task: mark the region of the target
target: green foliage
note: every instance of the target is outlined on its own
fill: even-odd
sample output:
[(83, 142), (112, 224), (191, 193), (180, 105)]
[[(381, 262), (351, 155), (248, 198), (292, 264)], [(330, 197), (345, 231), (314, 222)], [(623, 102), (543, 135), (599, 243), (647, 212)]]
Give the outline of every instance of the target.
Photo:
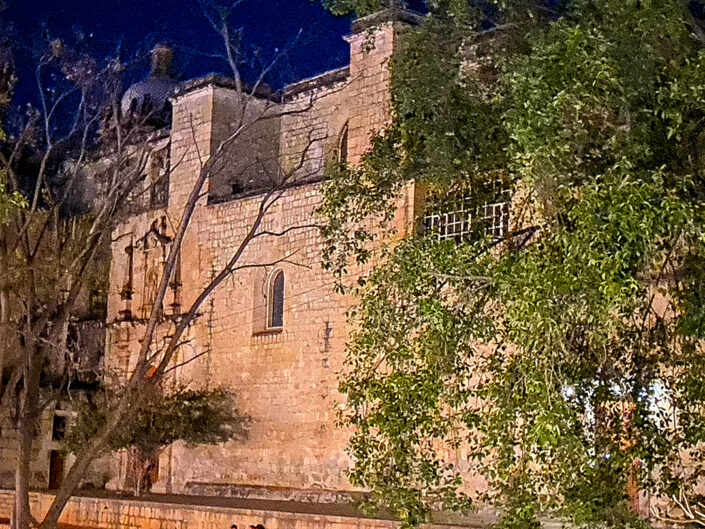
[(503, 103), (492, 94), (497, 89), (496, 70), (491, 65), (466, 70), (461, 67), (468, 54), (467, 40), (470, 34), (467, 27), (455, 24), (454, 19), (442, 15), (430, 18), (420, 30), (407, 33), (400, 44), (402, 50), (393, 58), (392, 95), (393, 112), (396, 118), (385, 134), (373, 138), (372, 147), (359, 166), (353, 168), (342, 164), (330, 165), (324, 188), (325, 202), (319, 212), (328, 220), (322, 232), (330, 242), (324, 254), (324, 261), (339, 275), (345, 271), (351, 254), (364, 263), (369, 257), (367, 249), (377, 230), (368, 230), (370, 217), (387, 222), (392, 218), (395, 198), (400, 188), (410, 180), (424, 181), (438, 188), (439, 200), (460, 183), (464, 187), (482, 188), (485, 183), (504, 178), (506, 133), (502, 127)]
[[(433, 509), (465, 510), (477, 499), (502, 507), (501, 527), (536, 528), (541, 515), (562, 516), (575, 526), (633, 527), (643, 524), (629, 508), (628, 480), (637, 480), (641, 489), (659, 494), (690, 487), (705, 474), (705, 354), (701, 340), (705, 332), (705, 194), (703, 123), (705, 116), (705, 54), (691, 32), (694, 23), (686, 2), (678, 0), (583, 0), (574, 2), (570, 16), (545, 20), (520, 2), (506, 2), (504, 15), (513, 21), (503, 29), (476, 35), (448, 7), (434, 8), (424, 28), (404, 36), (392, 68), (394, 121), (357, 168), (335, 167), (325, 186), (328, 248), (327, 265), (343, 276), (351, 259), (369, 260), (372, 219), (390, 214), (400, 189), (414, 179), (431, 189), (428, 207), (437, 207), (461, 191), (471, 190), (472, 206), (482, 207), (495, 180), (525, 194), (522, 210), (514, 210), (515, 231), (501, 240), (488, 239), (480, 225), (466, 241), (440, 241), (432, 234), (419, 233), (386, 251), (386, 259), (362, 281), (341, 389), (349, 402), (340, 419), (355, 430), (349, 448), (355, 462), (350, 479), (373, 492), (370, 508), (389, 507), (409, 526), (427, 519)], [(465, 487), (479, 477), (488, 485), (469, 497)]]
[[(534, 23), (547, 13), (556, 12), (562, 12), (571, 2), (564, 0), (550, 1), (546, 2), (533, 0), (425, 0), (425, 7), (435, 15), (441, 14), (452, 19), (455, 24), (467, 26), (485, 22), (489, 19), (497, 23), (503, 23), (511, 21), (517, 18), (524, 18), (528, 15)], [(321, 4), (334, 15), (355, 15), (359, 17), (365, 17), (391, 7), (408, 7), (409, 0), (320, 0)]]
[(6, 177), (0, 172), (0, 223), (6, 222), (7, 219), (13, 210), (17, 208), (22, 208), (27, 206), (27, 200), (18, 193), (8, 193), (6, 189)]
[(359, 16), (365, 16), (376, 12), (382, 9), (383, 5), (383, 0), (320, 0), (324, 7), (336, 15), (343, 15), (356, 14)]
[[(115, 451), (133, 447), (149, 454), (180, 440), (190, 444), (215, 444), (244, 437), (247, 420), (237, 411), (232, 394), (223, 389), (201, 390), (178, 387), (165, 392), (154, 386), (148, 386), (139, 405), (135, 406), (129, 418), (108, 444), (108, 450)], [(78, 406), (77, 415), (64, 442), (64, 447), (71, 452), (77, 452), (104, 424), (111, 409), (116, 403), (117, 394), (108, 389), (102, 389)]]

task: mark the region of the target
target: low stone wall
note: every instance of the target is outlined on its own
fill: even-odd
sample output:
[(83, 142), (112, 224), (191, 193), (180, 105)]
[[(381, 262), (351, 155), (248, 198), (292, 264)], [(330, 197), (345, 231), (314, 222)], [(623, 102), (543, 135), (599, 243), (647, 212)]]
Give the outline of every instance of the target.
[(197, 496), (234, 498), (243, 499), (256, 499), (306, 503), (341, 504), (349, 504), (363, 496), (360, 492), (341, 491), (296, 489), (281, 487), (252, 486), (244, 485), (192, 482), (188, 482), (184, 488), (185, 494)]
[[(240, 529), (248, 529), (252, 525), (262, 524), (267, 529), (396, 529), (399, 525), (397, 521), (370, 519), (355, 516), (315, 513), (315, 508), (310, 508), (310, 512), (294, 512), (249, 508), (238, 508), (187, 503), (181, 496), (178, 502), (75, 496), (68, 504), (61, 518), (61, 524), (93, 529), (230, 529), (234, 523)], [(51, 494), (34, 492), (31, 496), (31, 505), (34, 517), (40, 517), (46, 512), (53, 498)], [(0, 520), (10, 518), (13, 491), (0, 491)], [(429, 525), (426, 529), (449, 529), (457, 526), (445, 525)], [(206, 498), (193, 498), (201, 503)], [(280, 502), (284, 507), (286, 502)]]
[(12, 492), (8, 492), (0, 490), (0, 520), (6, 519), (10, 519), (10, 513), (12, 512), (13, 498)]

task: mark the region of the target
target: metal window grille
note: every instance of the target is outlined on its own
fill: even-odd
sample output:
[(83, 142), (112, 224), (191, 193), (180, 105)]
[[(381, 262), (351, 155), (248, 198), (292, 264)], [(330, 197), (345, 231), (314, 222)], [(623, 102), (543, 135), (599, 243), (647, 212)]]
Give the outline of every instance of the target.
[(509, 232), (509, 218), (510, 206), (509, 201), (503, 201), (485, 204), (481, 209), (483, 214), (481, 219), (483, 223), (486, 235), (495, 238), (502, 238)]
[(470, 235), (472, 224), (473, 213), (471, 209), (471, 200), (469, 196), (463, 196), (454, 200), (441, 210), (433, 210), (427, 211), (424, 220), (424, 226), (427, 231), (436, 235), (439, 240), (453, 239), (460, 240), (466, 240)]
[(485, 235), (495, 238), (501, 238), (509, 232), (509, 220), (510, 208), (509, 193), (507, 189), (502, 189), (496, 194), (495, 201), (473, 208), (471, 195), (467, 194), (450, 201), (440, 208), (427, 211), (424, 217), (424, 229), (437, 236), (438, 240), (453, 239), (459, 241), (468, 240), (478, 227), (475, 223), (480, 222)]

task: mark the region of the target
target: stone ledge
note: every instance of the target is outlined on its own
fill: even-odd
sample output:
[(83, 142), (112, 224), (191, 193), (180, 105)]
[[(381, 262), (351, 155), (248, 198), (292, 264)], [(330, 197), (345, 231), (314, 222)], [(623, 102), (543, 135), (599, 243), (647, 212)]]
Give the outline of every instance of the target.
[(233, 78), (218, 74), (212, 73), (202, 77), (187, 81), (179, 85), (175, 88), (171, 98), (175, 99), (204, 87), (215, 87), (236, 90), (240, 88), (245, 95), (277, 102), (281, 102), (281, 94), (272, 90), (268, 85), (261, 84), (253, 91), (252, 87), (244, 83), (238, 84)]
[(362, 493), (356, 493), (348, 491), (306, 490), (278, 487), (271, 487), (251, 485), (220, 484), (214, 483), (190, 482), (186, 484), (187, 493), (199, 496), (224, 497), (231, 498), (281, 501), (303, 503), (332, 504), (346, 505), (362, 497)]
[(358, 34), (372, 27), (380, 25), (389, 22), (403, 22), (415, 26), (420, 26), (423, 22), (425, 18), (422, 14), (407, 9), (399, 8), (389, 8), (356, 20), (352, 24), (352, 34)]
[[(63, 523), (58, 523), (58, 529), (92, 529), (88, 527), (74, 525)], [(0, 518), (0, 529), (11, 529), (10, 520), (9, 518)]]
[[(397, 529), (400, 523), (389, 516), (366, 517), (350, 504), (325, 504), (180, 495), (150, 494), (140, 498), (119, 495), (105, 491), (79, 492), (73, 496), (64, 511), (59, 529), (229, 529), (232, 523), (243, 529), (260, 522), (268, 529)], [(426, 529), (451, 529), (460, 528), (485, 529), (497, 520), (490, 515), (481, 513), (473, 516), (434, 516), (434, 523), (421, 525)], [(53, 499), (53, 494), (35, 492), (31, 494), (32, 514), (41, 518)], [(0, 500), (13, 495), (13, 491), (0, 489)], [(7, 517), (10, 513), (0, 512), (0, 517)]]
[(302, 80), (292, 84), (284, 88), (283, 93), (284, 100), (288, 101), (296, 95), (312, 90), (331, 86), (337, 83), (344, 82), (349, 79), (350, 71), (349, 65), (348, 66), (322, 73), (314, 77)]

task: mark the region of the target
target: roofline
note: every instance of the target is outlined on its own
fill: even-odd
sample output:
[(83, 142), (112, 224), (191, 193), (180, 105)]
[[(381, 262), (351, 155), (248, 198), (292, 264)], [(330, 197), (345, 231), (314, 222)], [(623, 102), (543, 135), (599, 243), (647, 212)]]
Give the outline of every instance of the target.
[[(265, 99), (279, 103), (285, 98), (289, 98), (306, 91), (321, 88), (349, 79), (349, 66), (345, 66), (287, 85), (280, 92), (275, 92), (265, 85), (261, 85), (252, 95), (251, 88), (243, 83), (242, 88), (247, 94), (260, 99)], [(226, 77), (219, 74), (208, 74), (208, 75), (181, 83), (175, 88), (170, 99), (175, 99), (202, 88), (209, 87), (216, 87), (236, 90), (238, 86), (237, 82), (231, 78)]]
[(420, 13), (407, 9), (392, 7), (352, 21), (352, 34), (358, 34), (372, 27), (389, 22), (402, 22), (407, 23), (413, 26), (421, 26), (426, 17)]
[[(252, 94), (252, 87), (243, 83), (240, 88), (246, 93), (260, 99), (264, 99), (276, 102), (282, 102), (284, 98), (289, 98), (306, 91), (327, 86), (346, 80), (349, 76), (349, 65), (344, 67), (328, 71), (310, 78), (302, 80), (286, 86), (280, 91), (274, 91), (268, 86), (261, 83)], [(358, 19), (352, 22), (352, 35), (358, 34), (372, 27), (391, 22), (401, 22), (416, 26), (422, 25), (426, 17), (418, 12), (396, 7), (392, 7)], [(230, 89), (238, 89), (238, 83), (233, 79), (220, 74), (212, 73), (205, 76), (183, 82), (175, 88), (170, 99), (178, 98), (201, 88), (210, 87), (216, 87)]]
[(251, 95), (256, 98), (269, 100), (275, 102), (280, 102), (281, 98), (281, 94), (272, 90), (269, 86), (262, 84), (258, 85), (253, 94), (253, 88), (245, 83), (240, 84), (234, 79), (220, 74), (212, 73), (205, 76), (183, 82), (176, 87), (170, 99), (178, 98), (201, 88), (210, 87), (216, 87), (236, 90), (241, 88), (246, 95)]
[[(209, 196), (207, 203), (207, 207), (217, 207), (239, 201), (243, 201), (263, 196), (271, 190), (271, 187), (262, 187), (248, 190), (238, 194), (216, 197), (212, 199)], [(302, 187), (318, 185), (325, 181), (326, 177), (323, 173), (297, 181), (291, 182), (286, 188), (282, 189), (283, 193), (300, 189)]]
[(287, 99), (306, 91), (330, 86), (334, 84), (348, 80), (350, 72), (350, 66), (343, 67), (328, 71), (317, 75), (291, 84), (285, 87), (282, 91), (283, 98)]

